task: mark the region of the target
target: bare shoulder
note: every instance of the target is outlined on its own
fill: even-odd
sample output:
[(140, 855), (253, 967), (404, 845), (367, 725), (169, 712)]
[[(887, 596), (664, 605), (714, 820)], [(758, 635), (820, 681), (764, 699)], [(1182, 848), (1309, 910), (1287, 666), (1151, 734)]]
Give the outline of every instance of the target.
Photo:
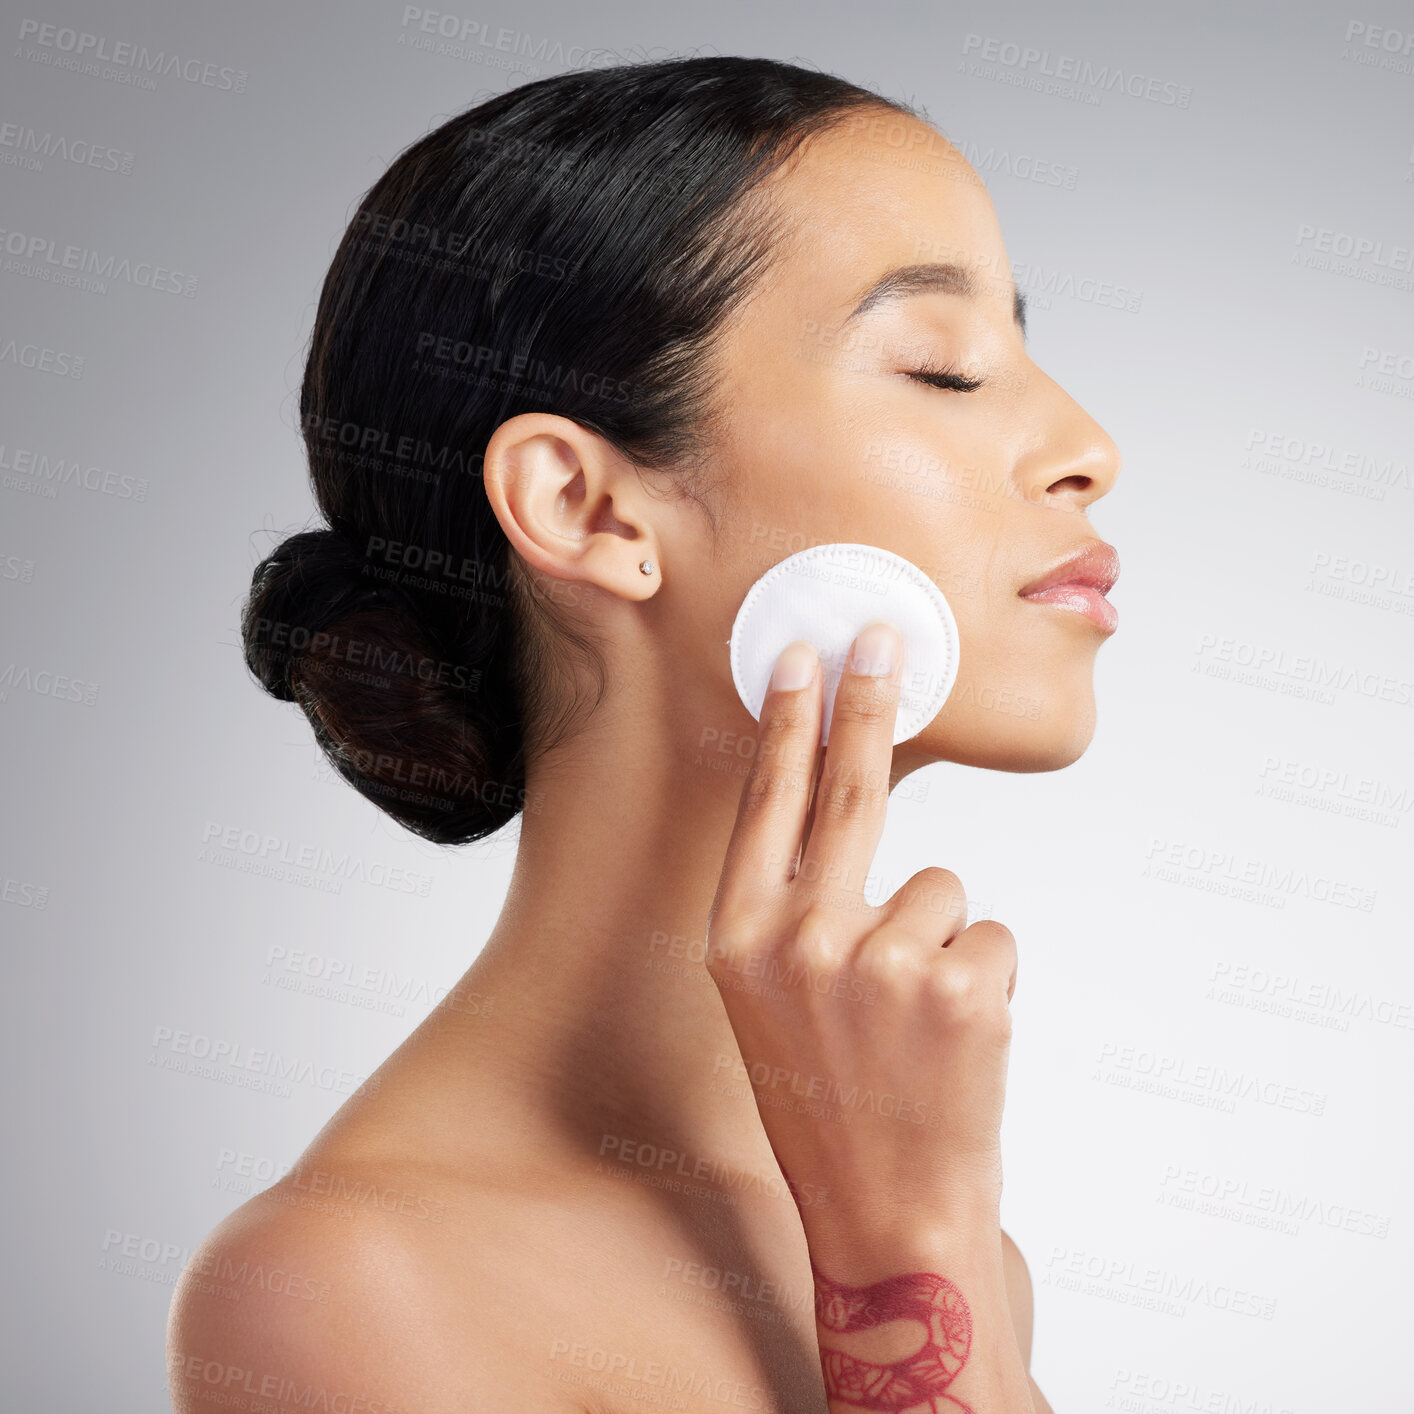
[(583, 1414), (583, 1403), (548, 1379), (537, 1324), (526, 1315), (543, 1309), (544, 1283), (532, 1292), (513, 1255), (517, 1227), (490, 1193), (485, 1201), (439, 1182), (435, 1174), (344, 1167), (317, 1180), (305, 1168), (233, 1211), (200, 1245), (177, 1285), (168, 1319), (167, 1358), (171, 1399), (176, 1414), (202, 1414), (239, 1396), (262, 1408), (312, 1400), (313, 1407), (358, 1409), (369, 1414), (417, 1414), (454, 1408), (476, 1414), (520, 1407)]
[[(1032, 1349), (1034, 1318), (1034, 1299), (1032, 1282), (1028, 1267), (1019, 1248), (1009, 1234), (1002, 1230), (1003, 1267), (1009, 1304), (1022, 1358), (1029, 1372)], [(1054, 1414), (1052, 1408), (1032, 1378), (1031, 1391), (1035, 1414)]]

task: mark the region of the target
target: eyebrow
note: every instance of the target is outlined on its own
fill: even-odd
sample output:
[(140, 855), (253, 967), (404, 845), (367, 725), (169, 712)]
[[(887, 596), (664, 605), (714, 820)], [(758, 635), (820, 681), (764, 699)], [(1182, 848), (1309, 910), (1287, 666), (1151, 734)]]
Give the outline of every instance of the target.
[[(953, 263), (926, 263), (892, 269), (875, 281), (864, 293), (842, 324), (847, 324), (867, 311), (885, 302), (921, 293), (938, 292), (974, 297), (979, 290), (970, 268)], [(1013, 311), (1015, 321), (1026, 336), (1026, 300), (1022, 292), (1014, 286)]]

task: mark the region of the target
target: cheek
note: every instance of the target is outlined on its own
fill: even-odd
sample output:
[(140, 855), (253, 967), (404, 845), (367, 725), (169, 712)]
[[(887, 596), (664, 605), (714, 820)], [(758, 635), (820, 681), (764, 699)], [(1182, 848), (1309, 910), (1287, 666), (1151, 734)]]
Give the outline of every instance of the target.
[(950, 599), (959, 625), (961, 649), (958, 679), (947, 705), (957, 720), (967, 715), (998, 730), (1047, 722), (1068, 731), (1076, 711), (1092, 702), (1094, 645), (1067, 622), (1056, 623), (1055, 614), (1018, 599), (1009, 585), (984, 584), (975, 595)]

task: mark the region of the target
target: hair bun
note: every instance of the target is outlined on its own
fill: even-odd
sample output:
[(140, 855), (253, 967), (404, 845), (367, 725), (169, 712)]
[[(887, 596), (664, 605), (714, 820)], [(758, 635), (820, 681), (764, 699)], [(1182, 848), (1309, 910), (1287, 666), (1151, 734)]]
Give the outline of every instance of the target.
[(256, 568), (242, 624), (246, 663), (270, 694), (284, 701), (298, 701), (295, 667), (301, 655), (322, 645), (332, 626), (349, 613), (379, 600), (379, 589), (364, 558), (344, 535), (327, 528), (301, 532), (286, 539)]
[[(524, 808), (524, 764), (518, 720), (494, 685), (504, 668), (493, 657), (475, 666), (463, 661), (468, 645), (451, 652), (409, 589), (380, 582), (351, 540), (327, 528), (291, 535), (257, 566), (242, 619), (245, 662), (271, 695), (301, 705), (319, 742), (343, 779), (409, 829), (440, 844), (466, 843), (495, 832)], [(491, 690), (484, 690), (482, 672), (491, 673)]]

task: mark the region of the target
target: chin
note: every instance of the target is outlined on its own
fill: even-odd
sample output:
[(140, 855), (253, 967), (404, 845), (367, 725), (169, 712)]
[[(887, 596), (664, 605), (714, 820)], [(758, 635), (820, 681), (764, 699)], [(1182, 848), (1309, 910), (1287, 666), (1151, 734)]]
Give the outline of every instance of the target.
[(1094, 737), (1096, 712), (1093, 694), (1087, 692), (1077, 701), (1067, 702), (1065, 711), (1049, 710), (1032, 719), (998, 713), (971, 713), (951, 719), (948, 706), (922, 733), (895, 748), (895, 768), (900, 777), (935, 761), (948, 761), (973, 767), (1018, 773), (1057, 771), (1074, 763), (1086, 750)]

